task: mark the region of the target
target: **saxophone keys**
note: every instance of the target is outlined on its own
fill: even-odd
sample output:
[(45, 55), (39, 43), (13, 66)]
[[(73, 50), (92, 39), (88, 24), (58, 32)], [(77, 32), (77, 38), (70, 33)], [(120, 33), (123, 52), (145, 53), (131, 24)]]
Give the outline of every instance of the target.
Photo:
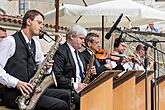
[(35, 93), (40, 93), (42, 89), (40, 86), (38, 86), (35, 91), (37, 92)]
[(45, 66), (44, 66), (42, 70), (41, 69), (40, 74), (43, 75), (44, 74), (44, 70), (43, 69), (45, 69)]

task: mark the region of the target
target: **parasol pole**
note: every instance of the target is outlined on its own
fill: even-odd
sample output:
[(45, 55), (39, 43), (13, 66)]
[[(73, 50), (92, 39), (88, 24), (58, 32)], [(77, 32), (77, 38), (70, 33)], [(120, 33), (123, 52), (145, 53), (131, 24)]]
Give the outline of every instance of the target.
[(59, 26), (59, 0), (55, 0), (55, 6), (56, 10), (55, 23), (55, 32), (58, 32)]

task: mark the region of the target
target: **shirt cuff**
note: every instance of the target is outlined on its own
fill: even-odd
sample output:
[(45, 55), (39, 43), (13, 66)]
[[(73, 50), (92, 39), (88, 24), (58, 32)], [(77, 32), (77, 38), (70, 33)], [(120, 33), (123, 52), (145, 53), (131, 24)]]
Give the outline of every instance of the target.
[(79, 84), (78, 83), (74, 83), (74, 88), (77, 93), (80, 93), (78, 92), (82, 91), (83, 88), (79, 87)]
[(76, 90), (78, 87), (78, 83), (74, 83), (74, 89)]
[(19, 80), (19, 79), (16, 78), (12, 76), (10, 76), (9, 84), (7, 84), (7, 87), (11, 88), (11, 87), (15, 88)]

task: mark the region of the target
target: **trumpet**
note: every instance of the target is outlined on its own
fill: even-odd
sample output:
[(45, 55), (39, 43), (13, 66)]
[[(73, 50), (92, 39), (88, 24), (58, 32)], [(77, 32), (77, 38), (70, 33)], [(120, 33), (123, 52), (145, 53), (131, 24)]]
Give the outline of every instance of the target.
[[(147, 54), (148, 59), (152, 62), (154, 61), (154, 57), (153, 57), (149, 54)], [(160, 65), (161, 66), (165, 65), (164, 64), (163, 62), (156, 60), (156, 63)], [(129, 48), (132, 52), (135, 48), (135, 46), (129, 46)]]
[[(150, 56), (152, 55), (147, 54), (148, 59), (152, 61), (153, 62), (154, 61), (154, 57)], [(165, 65), (164, 64), (163, 62), (156, 60), (156, 63), (160, 65), (161, 66)]]
[(139, 57), (135, 54), (134, 55), (133, 53), (129, 55), (130, 58), (133, 63), (138, 63), (136, 64), (143, 65), (144, 67), (143, 59)]

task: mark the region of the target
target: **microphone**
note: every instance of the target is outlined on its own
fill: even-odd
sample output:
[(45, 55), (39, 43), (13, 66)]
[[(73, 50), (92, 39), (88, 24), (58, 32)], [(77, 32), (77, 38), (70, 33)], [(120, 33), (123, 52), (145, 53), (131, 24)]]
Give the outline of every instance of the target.
[(151, 44), (156, 47), (156, 45), (159, 41), (159, 39), (155, 38), (154, 38), (149, 41), (153, 43)]
[(123, 12), (119, 17), (111, 28), (109, 32), (105, 35), (105, 38), (108, 39), (110, 38), (112, 33), (116, 28), (119, 23), (120, 22), (123, 15)]
[(48, 33), (42, 30), (40, 30), (39, 37), (39, 39), (43, 39), (49, 43), (50, 43), (46, 38), (45, 40), (44, 35), (48, 36), (50, 39), (56, 42)]

